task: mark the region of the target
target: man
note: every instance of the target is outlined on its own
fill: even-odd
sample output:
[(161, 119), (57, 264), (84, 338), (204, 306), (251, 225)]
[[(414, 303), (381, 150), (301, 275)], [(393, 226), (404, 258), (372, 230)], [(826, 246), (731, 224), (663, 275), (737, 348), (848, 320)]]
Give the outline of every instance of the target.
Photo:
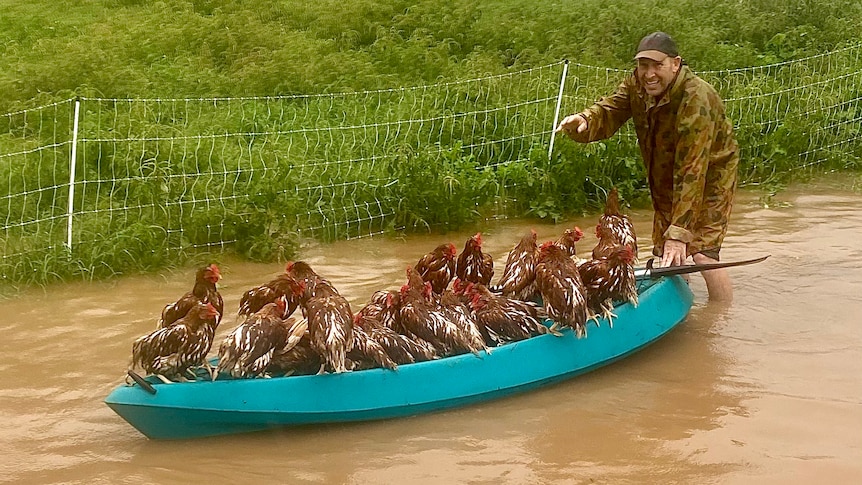
[[(638, 67), (619, 86), (616, 91), (582, 112), (568, 116), (561, 121), (556, 130), (579, 142), (590, 142), (611, 137), (629, 118), (633, 119), (640, 149), (646, 168), (654, 208), (653, 253), (661, 258), (661, 266), (681, 266), (690, 255), (696, 264), (718, 262), (720, 248), (726, 233), (737, 181), (738, 147), (723, 102), (713, 87), (698, 77), (683, 63), (673, 39), (667, 33), (655, 32), (644, 37), (639, 44), (635, 58)], [(710, 299), (728, 301), (732, 299), (732, 283), (724, 269), (703, 272)]]

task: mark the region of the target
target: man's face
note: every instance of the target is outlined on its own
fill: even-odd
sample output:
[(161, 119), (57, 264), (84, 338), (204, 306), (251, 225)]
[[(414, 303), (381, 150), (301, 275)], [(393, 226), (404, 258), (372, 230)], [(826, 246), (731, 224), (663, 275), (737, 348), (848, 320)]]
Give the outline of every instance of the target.
[(639, 82), (645, 89), (648, 94), (654, 97), (660, 97), (668, 88), (673, 81), (681, 65), (681, 58), (668, 56), (660, 61), (647, 58), (643, 58), (637, 59), (637, 66), (636, 71)]

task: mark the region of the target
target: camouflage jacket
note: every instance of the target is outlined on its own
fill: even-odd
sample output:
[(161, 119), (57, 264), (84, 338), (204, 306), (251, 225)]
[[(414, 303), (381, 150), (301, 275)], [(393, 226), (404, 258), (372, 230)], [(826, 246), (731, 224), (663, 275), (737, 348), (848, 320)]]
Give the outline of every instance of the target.
[(725, 233), (737, 180), (738, 146), (732, 131), (732, 124), (726, 116), (724, 104), (713, 87), (694, 74), (687, 66), (683, 65), (672, 85), (660, 99), (650, 96), (640, 87), (634, 74), (627, 76), (614, 93), (602, 99), (582, 113), (588, 121), (588, 129), (583, 133), (571, 135), (572, 139), (583, 142), (605, 139), (613, 135), (629, 118), (633, 119), (640, 149), (646, 168), (655, 214), (653, 241), (659, 250), (667, 238), (689, 243), (689, 255), (704, 249), (719, 249)]

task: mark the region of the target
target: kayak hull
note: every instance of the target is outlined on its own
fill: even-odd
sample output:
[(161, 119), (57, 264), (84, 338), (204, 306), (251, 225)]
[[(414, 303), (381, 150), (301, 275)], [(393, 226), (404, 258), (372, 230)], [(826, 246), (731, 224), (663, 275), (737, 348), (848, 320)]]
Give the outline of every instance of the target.
[(590, 324), (587, 337), (579, 339), (568, 329), (560, 336), (548, 334), (494, 348), (489, 353), (467, 354), (431, 361), (399, 366), (397, 370), (375, 369), (335, 374), (249, 379), (232, 379), (165, 384), (153, 380), (154, 395), (137, 385), (118, 387), (104, 399), (107, 405), (150, 439), (184, 439), (254, 431), (289, 426), (395, 418), (448, 409), (504, 397), (575, 377), (623, 358), (656, 341), (684, 320), (692, 305), (693, 297), (687, 285), (678, 275), (643, 284), (639, 305), (623, 304), (615, 308), (616, 317), (612, 328), (602, 319), (599, 327)]

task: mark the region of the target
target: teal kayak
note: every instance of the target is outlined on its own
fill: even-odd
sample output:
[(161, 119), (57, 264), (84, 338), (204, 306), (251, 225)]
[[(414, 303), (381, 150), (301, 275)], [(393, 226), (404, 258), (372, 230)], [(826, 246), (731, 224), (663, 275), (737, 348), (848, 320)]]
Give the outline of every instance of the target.
[(685, 319), (693, 304), (693, 296), (688, 286), (679, 275), (639, 282), (639, 305), (635, 307), (628, 303), (617, 305), (612, 328), (603, 319), (600, 326), (589, 325), (587, 337), (579, 339), (567, 328), (561, 336), (547, 334), (493, 348), (490, 353), (468, 354), (399, 366), (397, 370), (375, 369), (333, 374), (247, 379), (204, 380), (167, 384), (151, 379), (153, 394), (137, 384), (119, 386), (105, 398), (105, 404), (150, 439), (184, 439), (255, 431), (288, 426), (395, 418), (442, 410), (508, 396), (571, 378), (621, 359), (658, 340)]

